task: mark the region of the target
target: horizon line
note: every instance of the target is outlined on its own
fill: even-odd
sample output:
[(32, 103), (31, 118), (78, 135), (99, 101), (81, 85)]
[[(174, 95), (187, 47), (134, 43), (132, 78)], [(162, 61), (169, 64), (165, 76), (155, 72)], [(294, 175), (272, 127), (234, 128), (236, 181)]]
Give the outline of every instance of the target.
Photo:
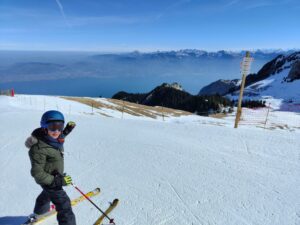
[(63, 52), (68, 53), (66, 52), (73, 53), (105, 53), (103, 54), (112, 53), (134, 53), (132, 52), (145, 53), (166, 52), (176, 51), (177, 53), (178, 51), (191, 50), (204, 51), (210, 53), (216, 53), (221, 51), (237, 53), (245, 51), (255, 52), (259, 51), (274, 52), (282, 52), (295, 51), (299, 51), (300, 49), (300, 48), (261, 48), (239, 49), (226, 49), (212, 50), (196, 48), (181, 48), (175, 49), (166, 49), (140, 50), (136, 49), (128, 50), (82, 50), (72, 49), (58, 50), (42, 49), (38, 50), (34, 49), (33, 50), (23, 49), (0, 49), (0, 51), (21, 52), (57, 52), (61, 53)]

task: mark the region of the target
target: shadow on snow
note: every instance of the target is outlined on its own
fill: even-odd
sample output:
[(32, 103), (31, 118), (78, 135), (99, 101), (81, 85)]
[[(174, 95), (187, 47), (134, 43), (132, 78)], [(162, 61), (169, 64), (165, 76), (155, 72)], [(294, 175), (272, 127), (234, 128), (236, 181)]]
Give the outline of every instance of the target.
[(20, 225), (20, 224), (25, 222), (27, 220), (28, 216), (8, 216), (4, 217), (0, 217), (0, 225)]

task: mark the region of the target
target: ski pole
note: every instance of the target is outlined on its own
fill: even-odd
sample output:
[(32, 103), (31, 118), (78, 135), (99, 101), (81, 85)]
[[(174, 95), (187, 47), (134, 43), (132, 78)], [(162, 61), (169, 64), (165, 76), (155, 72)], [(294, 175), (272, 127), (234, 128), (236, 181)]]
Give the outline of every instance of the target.
[(115, 224), (114, 219), (109, 217), (106, 213), (97, 206), (91, 199), (80, 190), (77, 186), (72, 183), (70, 184), (82, 195), (96, 208), (108, 219), (111, 224)]

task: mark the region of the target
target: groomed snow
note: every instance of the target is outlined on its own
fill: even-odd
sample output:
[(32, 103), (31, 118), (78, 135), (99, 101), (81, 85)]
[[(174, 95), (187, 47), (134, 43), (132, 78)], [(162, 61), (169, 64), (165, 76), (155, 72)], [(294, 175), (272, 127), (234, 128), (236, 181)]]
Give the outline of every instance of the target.
[[(64, 112), (67, 121), (75, 121), (77, 126), (67, 139), (65, 145), (65, 170), (72, 176), (74, 181), (82, 190), (87, 191), (99, 186), (102, 190), (101, 195), (93, 199), (99, 206), (105, 208), (108, 201), (112, 201), (116, 197), (120, 199), (120, 204), (111, 215), (118, 225), (189, 225), (193, 224), (210, 225), (242, 225), (300, 225), (300, 145), (299, 132), (291, 132), (283, 130), (265, 130), (250, 126), (244, 126), (240, 129), (232, 129), (232, 119), (224, 120), (196, 116), (177, 118), (169, 118), (167, 122), (112, 118), (105, 117), (98, 114), (90, 114), (90, 107), (56, 97), (38, 96), (18, 96), (14, 98), (0, 96), (0, 123), (2, 130), (0, 134), (0, 169), (1, 173), (0, 198), (0, 225), (19, 225), (23, 218), (32, 212), (35, 199), (41, 190), (30, 175), (30, 162), (24, 142), (34, 128), (38, 127), (40, 118), (44, 110), (58, 109)], [(86, 201), (74, 208), (78, 225), (92, 225), (100, 214)], [(77, 192), (70, 186), (65, 189), (71, 198), (78, 196)], [(54, 217), (42, 224), (53, 225), (57, 223)]]

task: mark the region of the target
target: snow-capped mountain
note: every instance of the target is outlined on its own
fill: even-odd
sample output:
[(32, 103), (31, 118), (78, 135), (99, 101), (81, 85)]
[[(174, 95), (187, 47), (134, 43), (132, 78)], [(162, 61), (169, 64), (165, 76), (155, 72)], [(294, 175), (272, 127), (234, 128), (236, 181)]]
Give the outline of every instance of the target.
[[(277, 57), (264, 65), (261, 70), (259, 70), (257, 74), (251, 74), (247, 76), (246, 81), (246, 86), (262, 80), (274, 75), (278, 74), (285, 70), (290, 70), (295, 64), (299, 63), (300, 59), (300, 52), (296, 52), (286, 56), (282, 55), (277, 56)], [(286, 77), (287, 79), (283, 81), (293, 80), (292, 79), (288, 79), (288, 77)], [(298, 76), (292, 75), (296, 77)]]
[[(244, 96), (248, 98), (258, 99), (267, 96), (275, 98), (282, 99), (286, 101), (295, 102), (300, 102), (300, 52), (296, 52), (289, 55), (280, 55), (263, 66), (261, 70), (256, 74), (251, 74), (247, 76), (246, 81), (245, 87)], [(222, 95), (226, 95), (230, 97), (236, 98), (239, 93), (239, 84), (236, 79), (231, 81), (218, 81), (211, 84), (201, 89), (200, 93), (202, 94), (212, 92), (216, 92)]]
[[(300, 56), (300, 52), (297, 52), (287, 56), (280, 55), (273, 60), (265, 65), (256, 75), (249, 75), (246, 80), (246, 86), (244, 95), (250, 98), (253, 96), (263, 97), (264, 96), (271, 96), (274, 98), (280, 98), (286, 101), (296, 102), (300, 102), (300, 77), (299, 70)], [(237, 92), (233, 92), (232, 95), (238, 94)]]

